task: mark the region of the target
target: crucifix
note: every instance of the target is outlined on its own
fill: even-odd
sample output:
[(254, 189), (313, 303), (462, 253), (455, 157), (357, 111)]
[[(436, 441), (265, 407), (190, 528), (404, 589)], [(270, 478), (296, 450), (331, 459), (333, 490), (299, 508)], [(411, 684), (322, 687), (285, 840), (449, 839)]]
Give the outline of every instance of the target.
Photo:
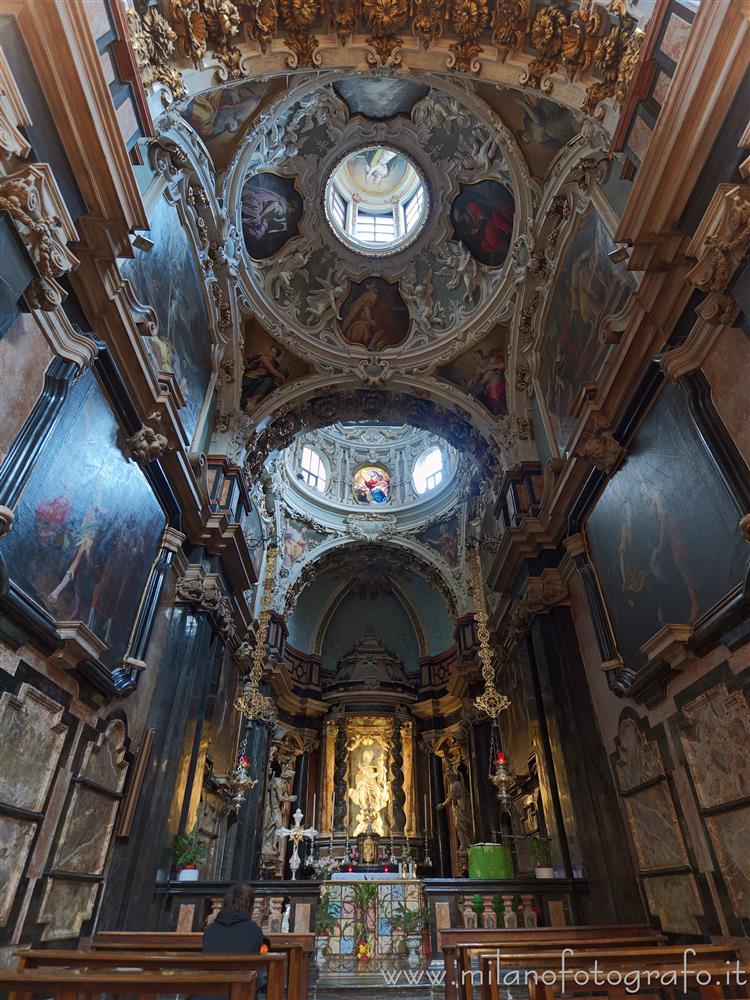
[(303, 814), (299, 806), (293, 815), (294, 825), (290, 828), (280, 828), (276, 833), (277, 837), (283, 836), (290, 838), (293, 844), (293, 849), (289, 864), (292, 875), (291, 876), (292, 880), (296, 880), (296, 874), (301, 864), (301, 860), (299, 856), (299, 846), (304, 838), (308, 838), (312, 843), (314, 848), (314, 842), (319, 832), (314, 827), (302, 828), (302, 824)]

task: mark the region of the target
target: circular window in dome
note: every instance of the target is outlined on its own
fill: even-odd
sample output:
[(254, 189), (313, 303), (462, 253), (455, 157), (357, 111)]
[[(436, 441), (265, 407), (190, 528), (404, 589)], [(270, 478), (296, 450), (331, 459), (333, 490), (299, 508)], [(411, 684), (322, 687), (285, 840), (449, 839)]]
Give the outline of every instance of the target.
[(427, 192), (420, 172), (412, 160), (403, 153), (385, 146), (369, 146), (350, 153), (336, 165), (328, 180), (325, 193), (326, 218), (336, 234), (345, 244), (362, 253), (370, 255), (393, 253), (412, 241), (421, 230), (426, 219), (428, 204)]
[(356, 503), (364, 505), (381, 505), (387, 503), (391, 494), (391, 476), (383, 466), (367, 465), (359, 468), (353, 478), (353, 492)]

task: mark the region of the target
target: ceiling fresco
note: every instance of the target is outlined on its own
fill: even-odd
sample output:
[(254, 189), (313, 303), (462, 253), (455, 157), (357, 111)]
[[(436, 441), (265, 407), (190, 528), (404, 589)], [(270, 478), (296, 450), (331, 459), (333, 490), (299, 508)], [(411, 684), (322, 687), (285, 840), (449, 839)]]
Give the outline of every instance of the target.
[[(247, 307), (276, 339), (320, 371), (351, 370), (370, 355), (382, 356), (404, 371), (432, 368), (486, 333), (497, 315), (510, 308), (513, 286), (509, 248), (531, 214), (536, 192), (514, 138), (490, 108), (481, 113), (467, 95), (388, 78), (354, 76), (344, 82), (302, 87), (300, 96), (269, 107), (241, 142), (226, 180), (225, 200), (243, 232), (246, 254), (241, 272)], [(423, 227), (408, 244), (389, 253), (359, 249), (339, 241), (327, 224), (324, 202), (327, 177), (346, 158), (346, 185), (363, 197), (398, 189), (408, 175), (410, 159), (424, 179), (428, 207)]]

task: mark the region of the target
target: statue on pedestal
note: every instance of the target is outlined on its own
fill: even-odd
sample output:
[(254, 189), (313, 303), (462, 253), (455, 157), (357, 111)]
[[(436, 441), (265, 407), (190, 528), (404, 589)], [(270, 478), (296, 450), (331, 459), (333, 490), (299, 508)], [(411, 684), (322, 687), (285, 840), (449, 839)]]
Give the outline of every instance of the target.
[(472, 836), (472, 831), (470, 811), (467, 792), (463, 777), (457, 767), (450, 770), (448, 790), (445, 800), (437, 805), (437, 809), (443, 809), (452, 804), (452, 812), (457, 841), (457, 850), (459, 854), (467, 854)]
[(294, 777), (294, 768), (288, 764), (283, 769), (280, 775), (273, 776), (270, 781), (264, 821), (262, 852), (262, 858), (278, 860), (280, 853), (280, 847), (276, 834), (285, 826), (283, 812), (284, 804), (296, 801), (296, 796), (288, 794), (290, 783)]
[(390, 797), (388, 787), (386, 771), (382, 757), (375, 761), (375, 752), (368, 748), (363, 751), (360, 765), (356, 772), (354, 786), (348, 790), (348, 796), (360, 810), (356, 818), (357, 824), (353, 832), (355, 837), (364, 832), (373, 832), (384, 837), (383, 817), (379, 814), (385, 809)]

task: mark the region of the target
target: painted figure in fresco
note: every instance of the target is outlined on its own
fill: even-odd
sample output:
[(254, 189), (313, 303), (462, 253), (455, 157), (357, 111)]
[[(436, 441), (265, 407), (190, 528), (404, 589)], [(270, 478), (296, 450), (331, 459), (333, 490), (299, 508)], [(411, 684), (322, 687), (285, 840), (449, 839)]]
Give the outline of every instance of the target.
[(572, 113), (552, 102), (528, 93), (514, 93), (515, 98), (523, 107), (523, 128), (518, 137), (525, 143), (534, 143), (545, 148), (558, 149), (567, 144), (578, 133), (578, 127)]
[[(670, 592), (676, 578), (682, 582), (685, 596), (682, 621), (691, 624), (698, 618), (700, 608), (695, 585), (691, 579), (687, 562), (687, 549), (674, 522), (669, 520), (657, 492), (642, 496), (653, 515), (635, 522), (632, 503), (628, 500), (624, 504), (618, 551), (619, 555), (619, 569), (624, 600), (630, 608), (657, 609), (660, 624), (667, 624), (662, 606), (665, 594)], [(672, 589), (669, 601), (674, 602), (676, 594)]]
[(250, 356), (245, 363), (242, 384), (241, 409), (248, 413), (272, 392), (286, 381), (289, 375), (289, 367), (282, 351), (277, 345), (271, 345), (266, 352)]
[(480, 248), (484, 253), (492, 255), (507, 253), (513, 228), (513, 207), (506, 203), (494, 204), (479, 198), (475, 198), (468, 201), (465, 207), (456, 214), (464, 236), (478, 236)]
[(451, 806), (459, 853), (466, 853), (470, 844), (472, 836), (471, 824), (466, 787), (462, 776), (457, 768), (451, 768), (447, 794), (444, 801), (438, 805), (436, 809), (444, 809)]
[(304, 530), (297, 527), (288, 521), (284, 531), (283, 545), (284, 555), (284, 563), (291, 566), (306, 552), (308, 542)]
[(289, 794), (288, 790), (294, 777), (294, 769), (287, 764), (280, 774), (273, 777), (270, 782), (266, 810), (264, 826), (262, 852), (262, 857), (274, 857), (279, 855), (280, 843), (276, 832), (284, 827), (283, 807), (285, 803), (290, 803), (296, 801), (296, 795)]
[(379, 815), (389, 802), (389, 794), (385, 766), (382, 756), (376, 761), (374, 751), (366, 748), (362, 754), (361, 763), (356, 773), (354, 786), (348, 789), (348, 797), (360, 810), (357, 816), (357, 824), (352, 835), (357, 836), (367, 830), (369, 818), (372, 831), (382, 836), (384, 835), (383, 817)]
[(408, 331), (409, 320), (408, 311), (398, 290), (382, 278), (371, 277), (364, 280), (359, 287), (353, 286), (349, 297), (342, 306), (340, 326), (343, 337), (351, 344), (364, 346), (368, 351), (377, 351), (403, 343)]
[(389, 499), (391, 483), (390, 478), (384, 471), (374, 467), (360, 469), (354, 478), (354, 490), (355, 500), (362, 505), (371, 503), (380, 504), (384, 503)]
[(466, 387), (469, 392), (487, 406), (490, 411), (496, 416), (504, 415), (507, 411), (505, 379), (506, 362), (503, 352), (499, 349), (493, 349), (486, 352), (478, 349), (473, 352), (473, 357), (475, 364), (475, 373), (468, 382)]
[(297, 213), (297, 206), (278, 193), (248, 184), (242, 194), (242, 226), (247, 240), (258, 240), (272, 234), (282, 234), (289, 231), (291, 218)]

